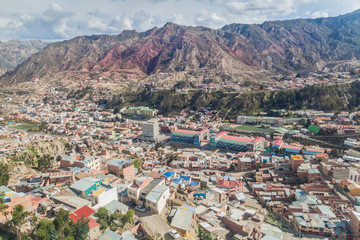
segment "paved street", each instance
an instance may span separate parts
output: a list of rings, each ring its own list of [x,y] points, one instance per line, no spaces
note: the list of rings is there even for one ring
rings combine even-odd
[[[305,240],[326,240],[329,238],[310,237],[306,237],[306,236],[301,238],[297,237],[294,237],[292,233],[284,232],[283,240],[300,240],[298,239]]]

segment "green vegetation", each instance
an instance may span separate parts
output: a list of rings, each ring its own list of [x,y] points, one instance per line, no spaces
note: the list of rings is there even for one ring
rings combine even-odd
[[[0,192],[0,213],[7,218],[8,214],[8,206],[5,202],[4,196],[4,192]]]
[[[310,127],[309,125],[307,129],[311,132],[315,134],[318,134],[320,132],[320,128],[316,126],[312,125],[310,125]]]
[[[202,228],[199,225],[198,230],[198,239],[203,240],[212,240],[212,238],[211,234],[207,232]]]
[[[107,209],[103,207],[100,207],[97,213],[98,221],[100,225],[100,230],[105,231],[109,226],[112,231],[116,231],[121,227],[122,227],[126,224],[133,221],[135,213],[133,210],[128,210],[126,214],[122,214],[119,212],[115,212],[109,216],[109,213]]]
[[[42,170],[52,168],[52,162],[54,159],[55,158],[49,155],[50,154],[46,154],[42,156],[37,156],[38,169]]]
[[[6,186],[8,185],[9,177],[8,169],[8,165],[4,163],[0,163],[0,186]]]
[[[156,142],[155,144],[155,148],[156,152],[159,148],[164,148],[165,147],[163,143],[161,142]]]
[[[140,171],[143,163],[142,160],[138,159],[135,159],[133,162],[135,168],[139,170],[137,171]]]
[[[124,226],[125,224],[133,221],[135,213],[134,211],[130,209],[131,210],[128,210],[126,214],[124,214],[121,218],[122,223],[123,221]]]
[[[25,223],[26,219],[29,215],[29,212],[24,211],[24,207],[21,205],[16,205],[12,213],[11,220],[5,224],[9,226],[9,230],[14,234],[15,234],[20,240],[22,235],[21,230],[22,225]]]
[[[236,127],[235,126],[235,130],[241,131],[256,132],[265,132],[269,134],[271,134],[275,132],[275,130],[270,128],[261,128],[253,126],[247,125],[240,125]]]
[[[27,131],[31,129],[36,128],[39,126],[35,124],[24,123],[26,124],[14,125],[16,126],[11,126],[12,128],[24,131]]]
[[[191,92],[187,94],[178,94],[173,90],[161,90],[153,91],[149,88],[141,89],[135,92],[126,92],[113,97],[107,106],[109,108],[114,108],[116,112],[124,106],[142,105],[159,109],[159,114],[172,114],[177,113],[184,109],[198,110],[202,107],[209,107],[220,112],[220,116],[225,114],[231,108],[228,117],[233,118],[240,114],[254,114],[263,111],[269,111],[272,109],[285,109],[289,110],[314,109],[327,111],[346,110],[353,110],[360,106],[360,81],[356,81],[351,83],[323,86],[308,86],[302,89],[289,90],[267,91],[248,92],[240,94],[222,91],[211,92],[199,91]],[[83,94],[82,91],[91,91],[86,87],[85,89],[70,93],[69,97],[81,98]]]
[[[69,213],[65,210],[61,209],[58,214],[53,221],[46,219],[42,219],[37,225],[33,234],[34,239],[45,240],[83,240],[87,239],[89,230],[88,220],[82,218],[75,223],[72,222],[69,217]]]
[[[38,156],[39,155],[37,151],[34,149],[30,147],[27,147],[28,150],[36,156]]]
[[[98,209],[97,216],[98,218],[104,220],[106,220],[108,216],[109,212],[108,211],[105,207],[101,207]]]

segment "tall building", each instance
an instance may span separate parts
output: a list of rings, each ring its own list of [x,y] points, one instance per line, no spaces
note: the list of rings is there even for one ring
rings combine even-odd
[[[153,141],[157,141],[159,137],[159,125],[157,121],[158,120],[153,120],[155,121],[148,121],[144,123],[141,125],[142,127],[143,132],[142,137],[145,140]]]
[[[290,162],[292,167],[292,171],[295,172],[297,172],[298,167],[305,162],[304,161],[304,160],[301,155],[292,155],[290,158]]]

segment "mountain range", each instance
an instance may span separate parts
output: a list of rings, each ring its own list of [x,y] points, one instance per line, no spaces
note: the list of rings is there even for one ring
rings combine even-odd
[[[24,41],[12,40],[5,42],[0,42],[0,72],[5,72],[13,69],[32,55],[44,48],[47,44],[43,42],[39,41]]]
[[[38,78],[50,79],[65,73],[60,76],[69,78],[75,74],[80,74],[85,77],[92,73],[116,72],[137,74],[138,78],[163,72],[170,72],[193,71],[208,75],[217,76],[218,80],[236,79],[240,81],[249,80],[259,81],[273,74],[280,74],[284,75],[314,71],[321,71],[337,62],[360,58],[360,9],[352,13],[335,17],[312,19],[301,19],[281,21],[268,21],[261,24],[231,24],[215,30],[210,28],[185,26],[168,23],[160,29],[156,27],[145,32],[140,32],[126,30],[116,35],[104,35],[82,36],[69,40],[50,44],[10,71],[0,77],[0,85],[4,86],[29,81]]]

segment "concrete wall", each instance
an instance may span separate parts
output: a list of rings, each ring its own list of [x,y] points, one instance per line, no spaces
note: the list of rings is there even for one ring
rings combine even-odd
[[[100,194],[99,195],[97,198],[97,202],[100,207],[104,206],[114,200],[118,200],[118,194],[117,187],[115,187],[107,191]]]

